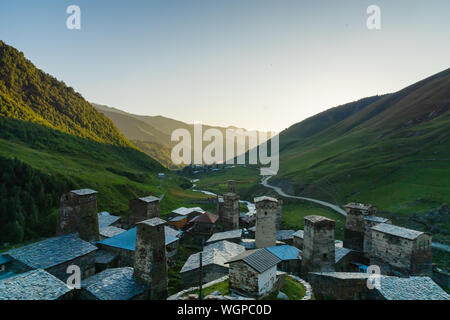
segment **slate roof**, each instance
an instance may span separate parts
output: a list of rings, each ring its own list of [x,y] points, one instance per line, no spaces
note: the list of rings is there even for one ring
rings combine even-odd
[[[87,189],[88,188],[84,189],[74,190],[70,191],[70,192],[78,195],[81,196],[92,194],[95,194],[99,192],[96,191],[91,189]]]
[[[143,197],[138,199],[147,203],[155,202],[156,201],[160,201],[160,198],[152,196],[146,196],[148,197]]]
[[[111,215],[107,212],[101,212],[99,213],[98,214],[98,221],[99,229],[109,226],[116,222],[120,219],[120,217],[112,215]]]
[[[301,250],[292,246],[287,245],[284,245],[280,246],[276,246],[264,248],[269,251],[283,261],[292,260],[301,260],[300,254]]]
[[[281,261],[280,259],[269,251],[264,248],[262,249],[250,250],[243,253],[231,259],[226,263],[231,263],[239,261],[243,261],[258,272],[258,273],[262,273],[275,266]]]
[[[279,201],[275,198],[266,196],[260,196],[262,197],[258,197],[254,198],[254,203],[260,202],[262,201],[266,201],[277,202]]]
[[[176,216],[172,218],[168,221],[180,221],[188,218],[185,216]]]
[[[367,210],[373,207],[371,204],[365,204],[353,202],[351,202],[345,205],[344,204],[344,208],[348,208],[357,209]]]
[[[233,257],[238,255],[243,252],[245,252],[245,248],[240,245],[226,241],[221,241],[216,243],[206,246],[203,251],[202,260],[202,265],[205,266],[212,264],[216,264],[228,268],[227,261]],[[180,272],[181,273],[187,272],[199,268],[199,257],[200,253],[195,253],[189,257],[183,266]]]
[[[429,277],[411,277],[407,278],[391,277],[381,277],[380,282],[380,287],[378,291],[382,296],[388,300],[450,300],[450,296],[442,289]]]
[[[238,238],[242,237],[242,229],[237,229],[235,230],[227,231],[223,232],[215,233],[206,241],[206,243],[213,242],[230,239]]]
[[[7,254],[14,259],[17,260],[34,269],[46,269],[74,259],[80,257],[97,250],[97,247],[81,239],[74,234],[50,238],[19,248],[8,251]]]
[[[87,280],[82,281],[82,288],[90,293],[99,300],[129,300],[145,292],[149,287],[145,284],[137,281],[133,276],[134,269],[130,267],[125,267],[123,268],[119,268],[107,269],[86,279]]]
[[[364,220],[376,222],[381,223],[385,223],[389,221],[389,219],[375,216],[366,216],[365,215]]]
[[[208,212],[204,213],[199,216],[197,216],[195,222],[198,223],[214,224],[218,219],[219,217],[216,215],[215,215]]]
[[[191,208],[181,207],[171,212],[176,214],[184,216],[189,214],[193,212],[205,213],[203,212],[205,212],[202,208],[198,207]]]
[[[297,237],[303,239],[304,237],[304,231],[300,229],[301,230],[296,231],[293,235],[293,237]]]
[[[424,232],[419,231],[405,228],[398,226],[390,224],[382,223],[379,224],[371,228],[373,230],[400,237],[411,240],[413,240],[424,233]]]
[[[367,279],[370,275],[368,273],[352,272],[312,272],[311,274],[326,276],[331,277],[338,279],[345,280],[346,280]]]
[[[124,229],[113,226],[106,226],[108,227],[104,227],[99,230],[99,234],[104,237],[109,238],[117,235],[121,233],[126,232],[126,230]]]
[[[179,237],[180,236],[180,232],[179,231],[172,228],[168,226],[163,227],[165,228],[165,234],[175,237]]]
[[[276,240],[280,241],[292,239],[295,232],[294,230],[279,230],[277,231],[276,232]]]
[[[127,250],[134,251],[136,243],[136,227],[128,230],[127,231],[110,238],[105,239],[98,242],[100,244]],[[165,229],[165,242],[166,246],[178,240],[178,238],[173,236]]]
[[[353,250],[350,250],[350,249],[337,246],[335,246],[335,263],[337,263],[348,254]]]
[[[0,281],[0,300],[55,300],[61,297],[71,291],[66,284],[49,273],[41,269],[37,269],[8,278]]]

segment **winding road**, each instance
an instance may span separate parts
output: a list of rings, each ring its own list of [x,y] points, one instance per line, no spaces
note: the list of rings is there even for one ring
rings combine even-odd
[[[348,214],[340,207],[336,205],[323,201],[315,199],[309,198],[290,195],[286,194],[280,187],[273,186],[267,183],[271,176],[268,176],[262,179],[261,184],[265,187],[272,189],[276,192],[283,197],[296,199],[303,200],[311,202],[327,207],[344,216]],[[440,243],[436,242],[432,242],[432,248],[445,251],[450,253],[450,246]]]

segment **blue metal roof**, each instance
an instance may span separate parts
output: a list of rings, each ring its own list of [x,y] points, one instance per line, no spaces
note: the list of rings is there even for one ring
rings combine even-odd
[[[136,227],[132,228],[127,231],[110,238],[108,238],[98,242],[98,243],[109,246],[128,250],[133,251],[135,250],[136,240]],[[170,234],[166,230],[165,235],[165,244],[168,245],[179,239]]]
[[[276,256],[281,260],[285,261],[286,260],[295,260],[300,259],[300,252],[302,251],[295,247],[287,245],[283,245],[281,246],[267,247],[266,249],[270,252]]]
[[[12,259],[12,258],[6,255],[0,255],[0,265],[5,264],[11,261]]]

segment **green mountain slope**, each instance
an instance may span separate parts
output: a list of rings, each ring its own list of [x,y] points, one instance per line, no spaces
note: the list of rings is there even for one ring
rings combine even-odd
[[[425,213],[450,201],[450,111],[450,68],[431,77],[421,81],[395,93],[379,97],[373,97],[328,110],[316,116],[294,125],[280,133],[280,171],[272,181],[293,193],[341,204],[351,201],[368,202],[375,204],[385,214],[402,224],[423,229],[419,222]],[[435,227],[443,231],[436,237],[450,241],[450,227],[447,221],[436,219],[425,223],[425,229]]]
[[[0,237],[0,241],[12,243],[50,235],[55,231],[54,224],[61,194],[71,189],[88,187],[99,191],[98,200],[99,210],[106,210],[126,218],[130,198],[151,194],[159,196],[165,194],[161,207],[161,214],[203,196],[183,189],[190,183],[184,179],[168,173],[158,162],[139,150],[121,134],[112,122],[105,116],[97,111],[77,93],[54,78],[37,69],[15,49],[1,42],[0,50],[0,162],[4,164],[0,169],[0,220],[2,224],[10,226],[8,235]],[[157,172],[167,172],[166,178],[160,180],[157,176]]]
[[[114,123],[125,136],[143,151],[152,157],[156,159],[165,166],[169,168],[181,168],[172,162],[171,157],[171,149],[179,142],[172,142],[171,139],[172,132],[177,129],[186,129],[194,138],[194,126],[180,121],[161,116],[143,116],[127,113],[118,109],[96,104],[92,104],[98,111],[102,113],[114,122]],[[209,129],[216,129],[220,131],[224,137],[223,144],[223,154],[226,154],[225,150],[227,141],[232,139],[226,137],[226,128],[217,126],[203,125],[203,132]],[[243,140],[236,139],[234,143],[235,149],[239,148],[243,148],[244,152],[248,150],[248,144],[245,139]],[[191,150],[191,156],[193,153],[193,138],[191,143],[186,144],[187,150]],[[238,137],[244,137],[246,132],[252,132],[242,129],[245,134],[239,134]],[[205,142],[202,147],[205,148],[209,143]],[[234,127],[231,129],[239,129]]]

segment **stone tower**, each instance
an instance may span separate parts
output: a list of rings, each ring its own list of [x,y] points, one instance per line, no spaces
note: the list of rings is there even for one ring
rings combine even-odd
[[[276,213],[276,229],[279,230],[281,229],[282,210],[282,208],[283,200],[279,199],[278,202],[278,207]]]
[[[228,192],[231,193],[235,193],[235,180],[229,180],[227,181],[228,185]]]
[[[278,200],[274,198],[270,197],[262,196],[254,199],[256,210],[256,223],[255,244],[256,248],[261,248],[275,246],[276,244],[276,227],[277,213],[282,210]]]
[[[364,219],[364,225],[365,233],[364,231],[363,251],[363,255],[366,260],[367,264],[370,258],[370,254],[372,245],[372,227],[373,227],[381,223],[392,224],[392,222],[390,219],[373,216],[366,216]]]
[[[129,205],[130,209],[129,220],[129,224],[131,228],[136,224],[142,221],[155,217],[159,217],[160,199],[156,197],[152,196],[149,196],[141,198],[135,199],[130,200]]]
[[[344,206],[347,213],[345,230],[344,233],[344,241],[343,246],[346,248],[362,252],[364,248],[364,243],[365,225],[364,218],[370,216],[375,216],[376,212],[376,207],[370,205],[366,205],[359,203],[350,203]]]
[[[62,195],[60,202],[59,215],[56,230],[56,235],[60,235],[78,233],[80,238],[86,241],[99,241],[99,233],[97,209],[96,191],[89,189],[82,189],[80,190],[74,190]]]
[[[156,217],[137,223],[135,256],[134,257],[134,275],[136,279],[149,285],[149,298],[153,300],[162,300],[167,298],[168,294],[167,264],[165,240],[165,227],[166,221]]]
[[[335,241],[334,237],[335,225],[335,221],[321,216],[312,215],[304,218],[304,240],[303,249],[302,272],[305,276],[308,272],[331,272],[335,271]]]
[[[219,216],[224,230],[234,230],[239,228],[239,216],[240,212],[239,205],[239,196],[234,193],[234,181],[229,179],[228,184],[228,193],[224,194],[223,199],[223,208],[222,212],[219,211]],[[222,214],[220,217],[221,212]]]

